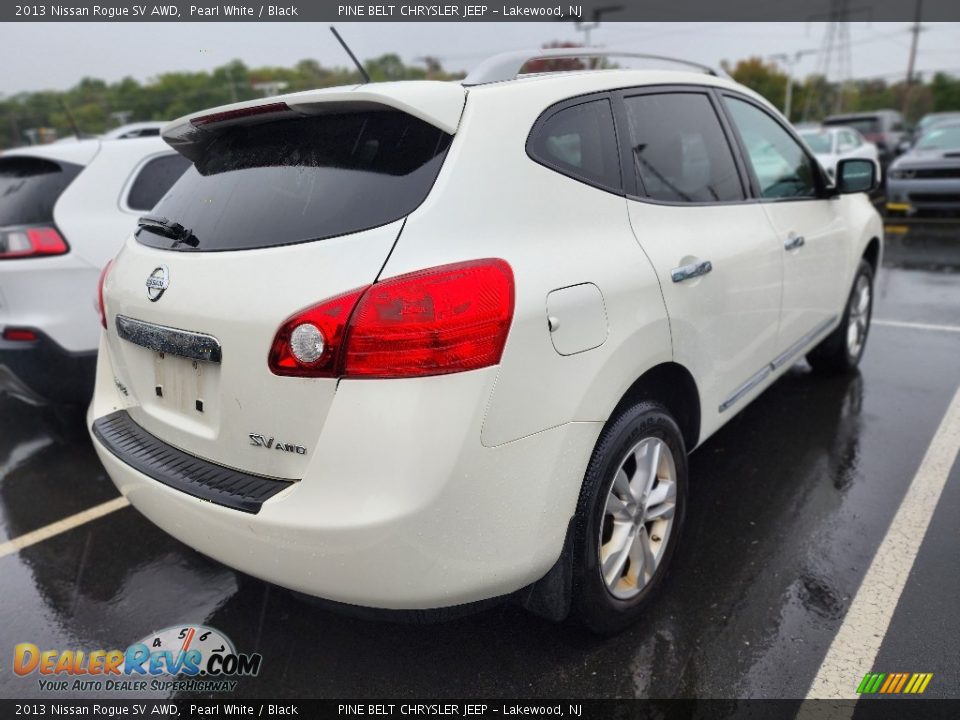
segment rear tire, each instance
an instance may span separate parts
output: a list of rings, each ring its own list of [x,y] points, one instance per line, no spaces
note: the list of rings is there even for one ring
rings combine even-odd
[[[873,306],[873,290],[874,270],[868,261],[861,259],[855,275],[852,286],[841,321],[837,328],[807,355],[807,360],[815,371],[832,374],[851,372],[857,367],[863,354],[869,332]]]
[[[687,455],[682,435],[675,420],[663,406],[654,402],[641,402],[625,410],[610,422],[601,434],[588,467],[579,500],[574,529],[572,617],[597,634],[611,636],[639,620],[663,584],[683,526],[688,485]]]

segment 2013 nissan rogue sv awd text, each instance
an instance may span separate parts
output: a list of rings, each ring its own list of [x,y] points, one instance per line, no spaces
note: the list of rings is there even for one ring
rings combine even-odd
[[[708,72],[620,69],[520,75],[525,61],[564,50],[493,57],[460,82],[410,81],[310,91],[209,110],[170,123],[162,136],[193,164],[123,247],[101,280],[102,335],[95,395],[88,417],[97,452],[120,491],[150,520],[200,552],[266,581],[338,603],[393,610],[436,609],[440,616],[507,596],[552,619],[574,617],[598,633],[614,633],[637,619],[662,582],[681,533],[688,493],[687,455],[804,355],[817,370],[848,371],[860,361],[869,328],[873,282],[881,257],[881,223],[866,194],[876,184],[874,162],[843,160],[830,186],[812,154],[768,102],[730,80]]]

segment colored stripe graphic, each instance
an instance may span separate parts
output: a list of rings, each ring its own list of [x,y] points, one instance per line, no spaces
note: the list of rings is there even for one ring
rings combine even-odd
[[[867,673],[861,681],[856,690],[856,694],[872,694],[876,693],[885,694],[922,694],[933,677],[933,673]]]
[[[890,692],[892,686],[896,684],[899,679],[899,674],[895,673],[891,673],[887,678],[887,679],[882,686],[879,692],[882,693],[886,693]]]

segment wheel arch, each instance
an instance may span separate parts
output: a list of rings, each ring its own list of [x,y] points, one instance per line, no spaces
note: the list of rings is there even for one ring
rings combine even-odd
[[[671,413],[679,425],[688,451],[696,447],[700,439],[701,427],[701,407],[699,391],[694,377],[686,367],[671,361],[659,364],[649,369],[636,379],[623,395],[611,413],[610,418],[615,418],[622,409],[643,400],[652,400],[663,404]]]
[[[869,240],[861,257],[869,262],[872,267],[874,274],[878,271],[881,259],[881,245],[879,237],[874,236]]]

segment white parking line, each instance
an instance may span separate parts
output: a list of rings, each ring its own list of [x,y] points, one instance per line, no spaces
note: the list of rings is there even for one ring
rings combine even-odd
[[[874,669],[873,665],[949,474],[960,449],[960,389],[958,389],[885,535],[815,678],[806,698],[858,698],[854,690],[865,674]]]
[[[125,497],[121,496],[23,535],[0,545],[0,558],[8,555],[104,516],[129,505]]]
[[[902,321],[879,319],[873,319],[872,324],[880,326],[884,326],[931,331],[960,333],[960,326]]]

